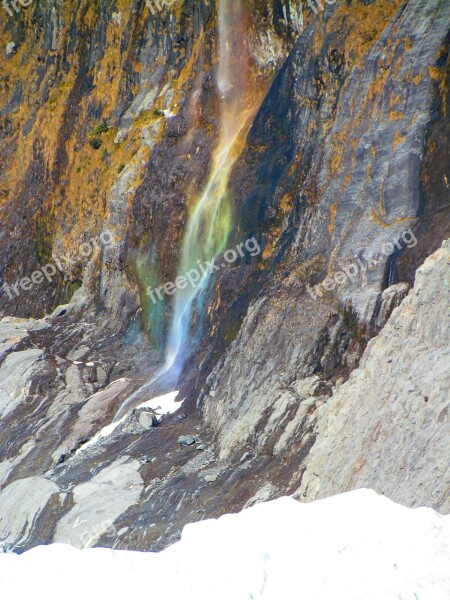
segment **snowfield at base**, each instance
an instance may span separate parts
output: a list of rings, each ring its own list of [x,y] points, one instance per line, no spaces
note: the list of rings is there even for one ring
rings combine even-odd
[[[450,600],[450,516],[441,516],[429,508],[408,509],[368,490],[359,490],[305,505],[291,498],[283,498],[255,506],[240,513],[189,525],[183,531],[182,540],[159,554],[99,549],[77,550],[65,545],[41,546],[22,555],[0,554],[0,597],[15,600],[135,599],[144,598],[159,600],[320,600]]]

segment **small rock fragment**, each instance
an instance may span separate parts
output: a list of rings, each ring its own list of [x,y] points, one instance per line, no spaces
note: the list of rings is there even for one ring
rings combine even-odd
[[[178,439],[179,444],[182,446],[190,446],[196,443],[196,438],[192,436],[180,436]]]

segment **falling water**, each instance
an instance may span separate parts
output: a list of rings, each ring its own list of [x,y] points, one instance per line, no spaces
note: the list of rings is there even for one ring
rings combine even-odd
[[[255,77],[250,67],[250,55],[247,43],[247,35],[243,0],[218,0],[219,60],[217,70],[217,82],[220,95],[220,132],[217,146],[214,152],[210,176],[190,215],[183,242],[178,273],[183,275],[216,257],[224,251],[233,225],[230,201],[227,188],[232,167],[242,151],[251,120],[259,106],[260,96],[256,91]],[[191,320],[194,310],[200,310],[211,276],[209,271],[203,274],[197,286],[177,290],[174,300],[174,309],[166,344],[165,365],[155,376],[127,400],[120,410],[118,416],[143,389],[151,386],[164,375],[169,374],[176,380],[182,368],[188,347]]]
[[[246,42],[245,17],[241,0],[218,0],[219,42],[219,61],[217,73],[217,81],[221,99],[221,114],[219,139],[213,158],[213,164],[208,182],[190,217],[183,242],[179,272],[183,275],[219,255],[225,250],[232,226],[232,214],[227,188],[231,170],[242,149],[251,116],[254,112],[255,102],[250,100],[254,80],[249,67],[249,54]],[[175,297],[174,310],[166,347],[166,370],[173,369],[180,372],[186,352],[192,313],[194,309],[201,307],[202,298],[210,280],[211,272],[207,271],[202,277],[196,288],[189,287],[178,291]]]

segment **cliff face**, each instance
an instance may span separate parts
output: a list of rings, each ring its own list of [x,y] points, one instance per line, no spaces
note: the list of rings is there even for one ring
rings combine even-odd
[[[294,492],[306,499],[367,485],[407,505],[426,503],[448,512],[446,469],[448,461],[448,323],[442,320],[448,305],[448,244],[440,246],[449,235],[449,50],[450,6],[445,0],[345,1],[315,12],[298,0],[250,1],[233,25],[239,31],[230,68],[238,68],[246,55],[248,131],[227,182],[233,223],[228,248],[251,239],[261,252],[222,269],[212,278],[204,305],[195,312],[190,332],[196,339],[179,380],[181,408],[154,428],[148,408],[131,414],[110,435],[91,441],[137,389],[135,404],[172,389],[173,380],[138,391],[160,366],[173,307],[170,297],[154,306],[145,291],[175,279],[193,202],[207,183],[223,130],[218,3],[177,0],[154,14],[144,2],[36,2],[3,22],[0,39],[3,51],[0,94],[0,263],[2,320],[0,326],[0,538],[19,549],[51,541],[157,550],[174,540],[185,523],[242,508],[259,500]],[[29,291],[14,283],[39,271],[48,274]],[[195,446],[179,445],[179,436],[195,437]]]
[[[199,401],[207,420],[226,437],[251,435],[244,414],[251,410],[254,429],[265,428],[277,438],[282,424],[273,422],[269,415],[277,412],[278,399],[285,406],[285,391],[297,380],[317,376],[327,388],[354,368],[368,339],[381,328],[392,309],[404,296],[415,270],[428,252],[435,250],[448,233],[448,187],[440,157],[448,157],[448,94],[444,64],[448,64],[448,9],[429,2],[407,4],[392,19],[379,38],[355,64],[344,54],[359,43],[350,16],[340,28],[339,9],[325,22],[312,27],[301,36],[267,96],[256,119],[240,167],[244,173],[236,188],[245,191],[242,211],[243,237],[255,233],[264,248],[263,274],[250,274],[249,281],[258,281],[250,312],[228,354],[224,354],[209,378],[207,388],[215,391],[213,402],[204,394]],[[437,72],[428,66],[436,60],[444,78],[436,89]],[[318,55],[314,53],[314,39],[319,33],[324,42]],[[418,18],[422,29],[414,34],[414,44],[408,36]],[[430,173],[428,165],[435,164],[439,172]],[[227,323],[227,317],[219,311],[219,321]],[[243,374],[242,359],[251,367]],[[272,134],[277,142],[272,146],[269,141]],[[247,281],[244,299],[249,298]],[[237,416],[230,427],[230,415]],[[438,13],[445,18],[434,20]]]
[[[6,314],[21,316],[41,316],[68,298],[81,285],[90,256],[85,256],[79,246],[99,237],[102,230],[109,228],[119,246],[130,236],[144,253],[143,230],[151,240],[166,276],[176,262],[174,255],[185,222],[187,186],[195,189],[206,176],[217,124],[217,93],[213,70],[217,41],[217,14],[211,2],[172,2],[169,10],[153,11],[141,0],[130,2],[70,2],[62,4],[39,0],[9,17],[5,11],[0,41],[3,53],[2,82],[0,90],[2,150],[1,206],[4,231],[1,248],[3,281],[13,283],[49,260],[57,261],[58,271],[54,284],[40,288],[38,297],[10,297],[3,292],[0,300]],[[276,2],[273,7],[254,1],[251,22],[243,23],[254,58],[260,86],[264,86],[284,59],[302,21],[293,4]],[[122,247],[109,265],[110,272],[131,261],[132,247]],[[126,288],[136,286],[125,275],[118,278]],[[118,277],[102,271],[97,263],[95,276]],[[287,12],[287,20],[280,18],[280,12]],[[7,209],[14,203],[15,211]]]

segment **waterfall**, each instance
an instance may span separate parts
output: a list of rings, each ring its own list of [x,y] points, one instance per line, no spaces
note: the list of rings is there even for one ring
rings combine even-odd
[[[192,269],[198,268],[198,264],[211,260],[224,251],[232,228],[232,214],[227,188],[232,167],[242,150],[249,123],[249,118],[254,111],[249,99],[253,79],[249,66],[249,53],[246,41],[245,16],[241,0],[218,0],[219,60],[217,70],[217,81],[221,104],[219,140],[213,156],[213,162],[209,179],[190,216],[182,247],[179,275],[184,275]],[[174,312],[167,339],[165,369],[181,370],[188,346],[188,340],[192,313],[196,309],[201,310],[203,297],[211,278],[211,271],[208,269],[194,289],[190,287],[177,291],[174,303]]]
[[[193,205],[182,244],[178,275],[183,276],[216,257],[224,251],[233,226],[231,205],[227,190],[230,174],[233,166],[243,149],[247,133],[260,102],[260,97],[255,84],[255,75],[250,66],[250,54],[247,41],[247,22],[242,0],[218,0],[218,10],[219,58],[217,68],[217,85],[220,96],[220,128],[218,142],[213,154],[212,165],[206,186]],[[210,270],[203,273],[196,287],[177,289],[174,299],[173,313],[166,342],[164,366],[155,376],[125,402],[116,416],[122,415],[123,411],[142,390],[149,387],[169,372],[172,380],[177,380],[189,349],[191,320],[194,310],[200,311],[211,279]]]

